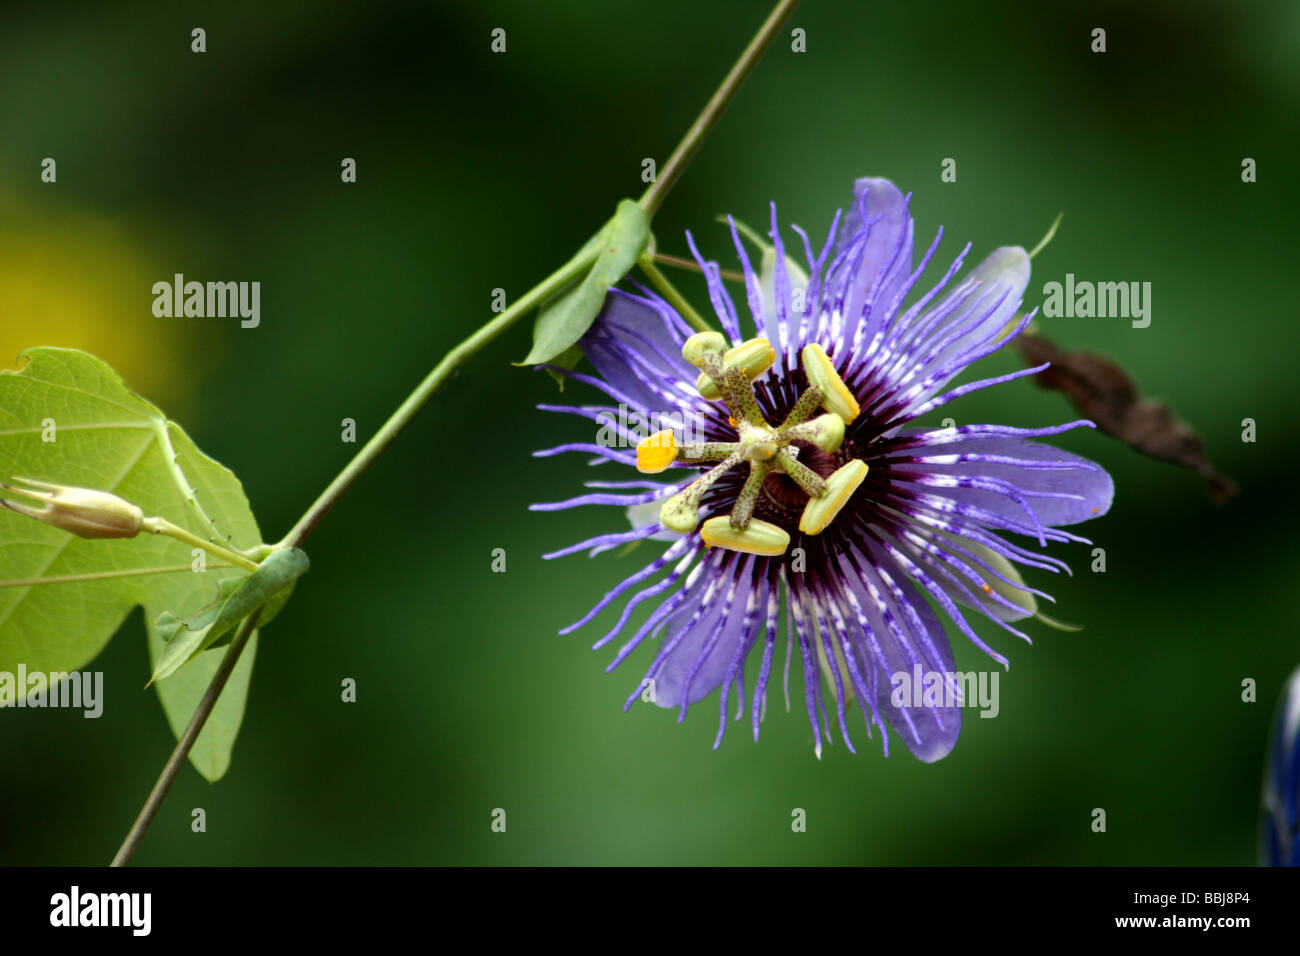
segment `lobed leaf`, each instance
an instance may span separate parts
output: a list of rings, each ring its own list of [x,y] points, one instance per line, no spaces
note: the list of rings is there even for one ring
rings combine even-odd
[[[140,506],[148,515],[162,515],[201,538],[245,550],[261,544],[261,536],[240,482],[227,468],[203,454],[177,424],[128,388],[114,370],[98,358],[78,350],[39,347],[23,353],[28,363],[18,371],[0,370],[0,479],[15,475],[112,492]],[[200,575],[190,571],[0,589],[0,670],[15,671],[20,662],[30,671],[60,672],[78,669],[94,659],[134,607],[142,604],[149,623],[167,611],[178,619],[191,617],[212,601],[214,584],[248,575],[237,568],[212,567]],[[0,508],[0,579],[24,579],[192,564],[191,547],[171,538],[146,534],[122,540],[86,540]],[[255,646],[251,642],[191,755],[192,764],[210,781],[224,774],[243,711]],[[186,725],[207,684],[197,664],[155,685],[172,729]],[[150,642],[165,643],[150,623]]]

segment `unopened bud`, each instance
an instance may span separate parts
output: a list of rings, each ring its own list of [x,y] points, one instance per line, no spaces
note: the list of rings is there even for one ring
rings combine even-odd
[[[15,477],[11,481],[21,482],[32,488],[22,488],[0,482],[0,488],[41,502],[43,507],[36,507],[0,498],[0,506],[84,538],[130,538],[141,532],[144,514],[141,509],[117,496],[106,492]]]

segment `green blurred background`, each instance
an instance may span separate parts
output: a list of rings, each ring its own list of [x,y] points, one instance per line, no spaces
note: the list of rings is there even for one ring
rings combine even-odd
[[[930,767],[857,736],[858,757],[836,744],[817,762],[806,717],[773,699],[759,744],[736,724],[715,753],[716,694],[686,719],[648,706],[619,710],[654,654],[649,646],[612,677],[590,647],[614,615],[568,638],[556,634],[650,555],[540,560],[539,553],[624,525],[617,509],[531,514],[526,504],[580,494],[583,458],[532,459],[532,449],[592,438],[586,422],[533,409],[557,396],[548,377],[508,365],[527,351],[526,325],[486,349],[439,395],[310,539],[313,570],[261,644],[245,724],[228,777],[212,786],[186,767],[136,857],[140,864],[1022,864],[1251,864],[1263,751],[1277,691],[1300,657],[1296,635],[1297,509],[1281,504],[1295,391],[1295,121],[1300,87],[1300,8],[1290,0],[1245,3],[807,2],[789,24],[807,30],[807,53],[779,38],[654,222],[661,250],[683,254],[689,227],[712,258],[731,257],[716,212],[763,223],[769,198],[819,240],[858,175],[885,175],[912,192],[919,245],[945,225],[944,262],[970,239],[973,262],[997,244],[1035,244],[1059,210],[1067,213],[1056,241],[1035,260],[1028,304],[1040,304],[1042,283],[1065,278],[1152,282],[1152,326],[1102,319],[1046,319],[1043,330],[1063,344],[1111,354],[1203,435],[1213,460],[1242,484],[1241,498],[1215,509],[1194,474],[1139,457],[1102,435],[1074,433],[1060,444],[1104,462],[1117,479],[1113,512],[1083,530],[1108,552],[1107,573],[1089,573],[1086,546],[1059,549],[1077,576],[1044,582],[1078,635],[1032,626],[1032,648],[989,625],[981,630],[1012,659],[997,720],[969,719],[954,754]],[[766,2],[501,2],[439,4],[263,3],[30,5],[4,13],[0,59],[0,360],[38,343],[82,347],[103,357],[241,477],[267,539],[276,540],[358,447],[340,443],[340,419],[354,417],[363,441],[447,349],[487,319],[494,287],[516,298],[576,248],[623,196],[639,194],[642,157],[664,159],[767,11]],[[105,715],[9,710],[0,715],[0,863],[97,865],[110,859],[174,743],[152,693],[139,610],[92,666],[107,672]],[[243,331],[234,320],[155,319],[150,285],[173,275],[262,281],[262,327]],[[951,406],[957,420],[1040,426],[1076,417],[1064,400],[1021,381]],[[990,666],[958,635],[959,666]],[[339,182],[342,157],[358,159],[358,184]],[[58,159],[58,184],[38,181],[43,157]],[[189,52],[193,26],[207,29],[207,54]],[[508,53],[489,52],[492,28],[507,29]],[[992,357],[982,375],[1017,367],[1010,354]],[[1258,161],[1258,183],[1241,183],[1242,157]],[[358,681],[358,703],[339,702],[343,678]],[[1108,30],[1108,52],[1088,51],[1096,26]],[[957,183],[939,182],[944,157],[957,159]],[[1258,681],[1259,703],[1241,702],[1242,679]],[[192,808],[207,810],[207,833],[190,832]],[[1258,443],[1240,441],[1244,417],[1258,421]],[[792,809],[807,810],[807,833],[791,833]],[[507,810],[507,833],[490,831],[492,809]],[[1095,807],[1108,811],[1106,834],[1089,829]],[[508,573],[490,571],[496,547],[508,551]],[[679,284],[703,307],[699,283],[684,273]]]

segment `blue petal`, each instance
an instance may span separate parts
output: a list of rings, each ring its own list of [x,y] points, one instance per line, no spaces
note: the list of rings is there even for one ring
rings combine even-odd
[[[646,677],[655,680],[655,704],[669,708],[695,703],[720,686],[744,632],[747,607],[752,586],[751,558],[738,558],[736,553],[719,549],[710,553],[700,567],[698,577],[688,581],[686,598],[680,609],[670,617],[663,633],[664,645]]]
[[[1101,466],[1085,458],[1036,441],[1014,438],[959,438],[946,443],[926,445],[921,454],[924,459],[977,455],[983,460],[909,464],[896,467],[929,474],[999,479],[1017,490],[1045,528],[1082,522],[1106,514],[1113,502],[1114,481]],[[932,488],[928,492],[990,511],[1008,519],[1022,522],[1027,519],[1023,507],[1005,494],[978,488]],[[987,459],[1006,459],[1024,463],[1009,464]],[[1071,495],[1077,497],[1050,497],[1053,495]]]
[[[602,310],[578,345],[603,379],[640,405],[639,411],[647,413],[673,409],[688,394],[681,389],[684,383],[694,383],[699,373],[680,356],[684,336],[680,328],[681,320],[666,303],[611,288]]]
[[[861,553],[840,557],[841,578],[851,596],[850,602],[859,630],[854,639],[854,651],[863,671],[875,670],[872,691],[877,711],[916,757],[924,762],[938,761],[952,750],[961,732],[961,705],[948,699],[926,705],[924,694],[895,694],[895,689],[910,688],[918,671],[923,678],[934,673],[945,687],[955,678],[954,659],[940,620],[894,562],[884,552],[873,548],[869,558]]]
[[[832,288],[847,280],[843,293],[843,310],[847,342],[851,342],[870,305],[876,310],[888,307],[898,290],[910,275],[913,263],[913,224],[908,209],[908,201],[892,182],[878,178],[861,178],[854,183],[854,198],[836,245],[833,261],[846,252],[851,252],[840,264],[831,280]]]

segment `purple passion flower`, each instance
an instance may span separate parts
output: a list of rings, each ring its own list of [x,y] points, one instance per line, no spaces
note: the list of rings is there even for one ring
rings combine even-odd
[[[575,630],[630,592],[617,623],[594,647],[623,639],[610,671],[649,637],[660,640],[658,653],[627,706],[640,696],[680,712],[720,687],[720,744],[733,691],[739,720],[748,704],[756,739],[764,709],[785,592],[787,702],[791,641],[798,641],[809,717],[818,756],[834,712],[847,747],[853,751],[844,708],[856,697],[870,738],[877,728],[888,756],[888,725],[922,762],[949,754],[960,734],[962,701],[939,609],[975,644],[1006,668],[1009,662],[980,639],[961,606],[1028,641],[1010,622],[1036,614],[1035,596],[1051,598],[1023,583],[1015,565],[1069,572],[1067,565],[1007,538],[1087,542],[1059,528],[1104,514],[1112,503],[1113,481],[1099,465],[1031,439],[1093,424],[1084,420],[1038,430],[984,424],[936,428],[907,427],[964,394],[1041,371],[1046,365],[946,389],[949,380],[1019,335],[1034,314],[1013,321],[1030,275],[1030,259],[1021,247],[1000,248],[957,281],[968,244],[935,286],[905,307],[943,234],[915,265],[909,198],[884,179],[861,179],[846,222],[837,214],[819,256],[798,227],[808,265],[807,275],[786,258],[773,205],[769,249],[756,273],[732,223],[753,333],[749,338],[715,263],[704,261],[687,233],[723,332],[696,332],[659,297],[613,290],[580,346],[598,374],[569,374],[609,396],[610,405],[539,407],[584,416],[602,426],[596,443],[566,444],[535,455],[581,452],[671,481],[588,481],[598,492],[533,509],[557,510],[589,504],[625,507],[633,530],[605,534],[545,556],[600,552],[646,538],[672,542],[660,556],[615,587],[565,633]],[[902,676],[937,675],[936,693],[896,694]],[[751,696],[745,690],[745,661],[758,645],[762,654]],[[630,637],[629,619],[644,601],[654,609]]]

